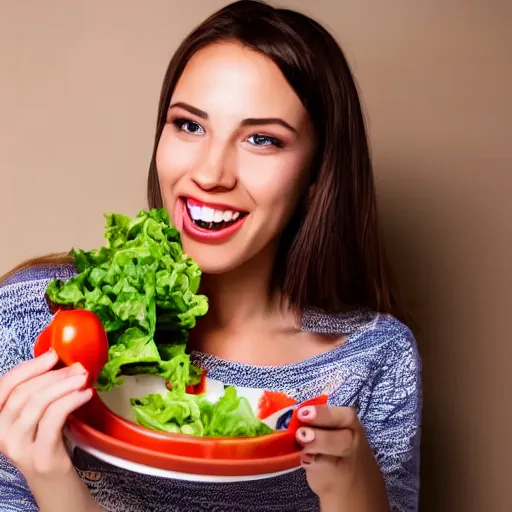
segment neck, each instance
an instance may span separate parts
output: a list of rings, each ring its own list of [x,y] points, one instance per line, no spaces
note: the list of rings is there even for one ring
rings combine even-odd
[[[209,312],[204,320],[210,328],[219,329],[235,329],[259,322],[268,320],[279,311],[280,296],[272,290],[272,276],[275,253],[275,247],[269,247],[241,266],[222,274],[205,274],[202,279],[201,292],[207,295],[209,300]]]

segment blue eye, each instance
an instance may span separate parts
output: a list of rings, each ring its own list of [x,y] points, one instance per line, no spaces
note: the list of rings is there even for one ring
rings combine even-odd
[[[264,147],[272,145],[278,147],[282,147],[283,145],[281,141],[273,137],[268,136],[261,134],[254,134],[247,139],[249,143],[257,147]]]
[[[196,122],[185,119],[178,119],[173,122],[177,128],[186,133],[193,135],[204,135],[205,131],[203,127]]]

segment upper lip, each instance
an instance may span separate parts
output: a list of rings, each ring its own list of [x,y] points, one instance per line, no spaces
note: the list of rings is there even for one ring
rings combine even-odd
[[[196,203],[200,206],[205,206],[217,210],[228,211],[226,210],[243,213],[246,213],[246,211],[242,209],[229,205],[225,204],[209,202],[210,201],[204,201],[195,197],[189,196],[181,196],[186,203],[189,199],[192,202]]]

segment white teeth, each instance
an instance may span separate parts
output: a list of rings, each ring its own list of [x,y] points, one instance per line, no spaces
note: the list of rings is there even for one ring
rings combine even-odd
[[[214,218],[214,209],[207,207],[202,207],[201,218],[204,222],[213,222]]]
[[[191,217],[193,220],[197,220],[201,219],[201,207],[197,206],[190,206],[189,209]]]
[[[204,222],[214,222],[219,223],[223,221],[228,222],[236,220],[240,217],[241,213],[239,212],[234,212],[230,210],[219,210],[204,206],[192,205],[187,204],[188,209],[191,217],[194,221],[200,220]]]
[[[225,211],[224,213],[223,211],[223,219],[221,219],[225,222],[228,222],[232,220],[233,216],[233,212],[229,211]]]

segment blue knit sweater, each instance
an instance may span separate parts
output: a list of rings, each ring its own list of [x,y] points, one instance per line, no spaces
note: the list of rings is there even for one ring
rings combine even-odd
[[[360,419],[385,478],[392,511],[415,512],[418,508],[419,478],[419,451],[421,408],[421,362],[413,335],[409,329],[393,317],[365,311],[335,316],[308,311],[303,317],[303,331],[348,335],[345,344],[328,352],[300,362],[277,367],[264,367],[223,360],[210,355],[195,352],[191,355],[195,363],[205,368],[211,378],[220,380],[227,384],[285,391],[299,401],[324,393],[329,394],[329,404],[336,406],[358,406]],[[275,478],[244,483],[216,484],[185,482],[140,475],[103,463],[77,448],[73,457],[76,469],[98,503],[108,511],[117,512],[161,511],[174,512],[216,511],[265,512],[319,511],[318,499],[309,489],[303,469]],[[74,273],[70,267],[45,267],[21,272],[0,286],[0,377],[22,361],[32,358],[35,337],[52,319],[44,298],[45,286],[54,277],[67,278]],[[4,512],[37,511],[37,506],[22,476],[5,457],[0,454],[0,510]]]

